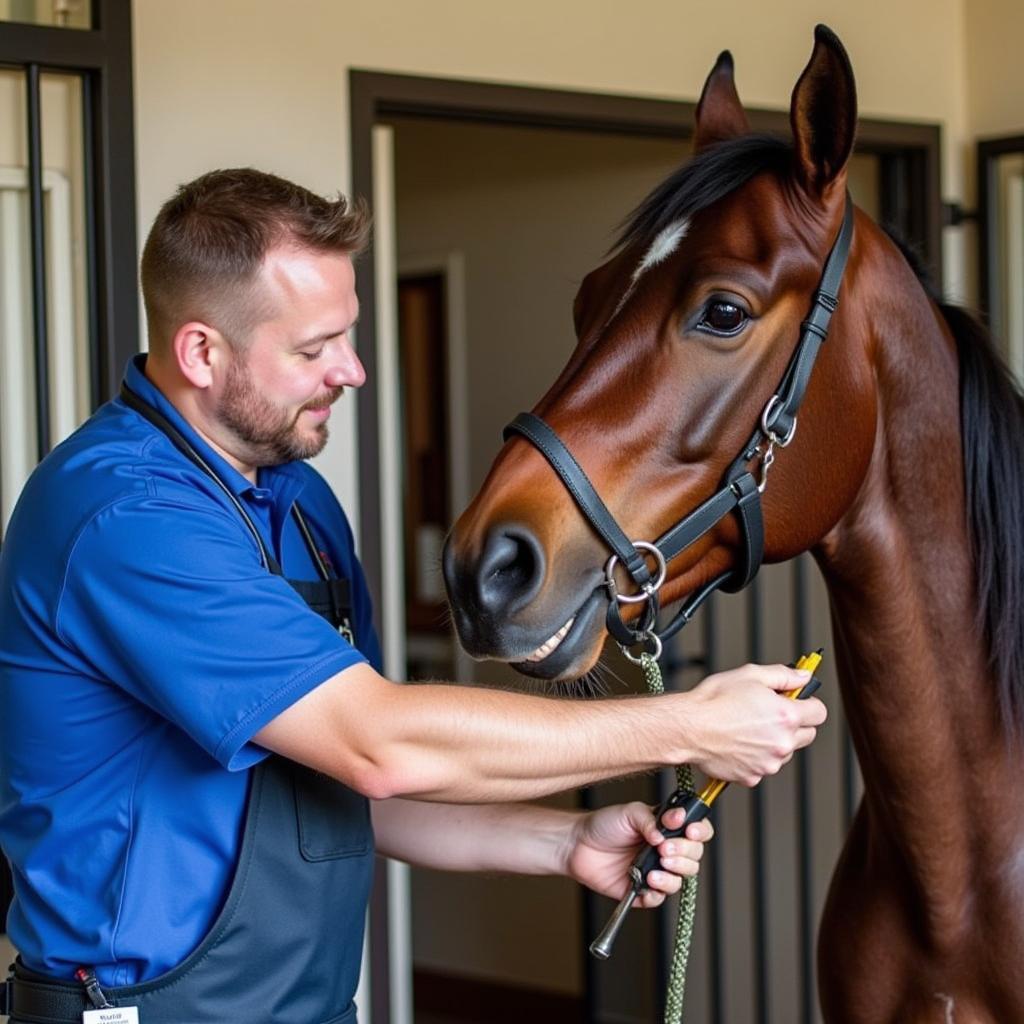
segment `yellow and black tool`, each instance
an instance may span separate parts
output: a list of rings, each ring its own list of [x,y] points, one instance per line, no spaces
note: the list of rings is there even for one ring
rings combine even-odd
[[[679,789],[673,792],[656,811],[656,820],[665,839],[681,836],[689,825],[707,817],[714,802],[730,783],[719,779],[709,779],[699,793],[692,793]],[[659,867],[660,857],[657,848],[649,846],[639,852],[629,870],[630,889],[617,906],[604,928],[589,948],[592,955],[603,960],[610,956],[614,942],[635,900],[647,888],[645,880],[649,872]],[[789,699],[800,700],[810,697],[820,688],[820,681],[812,675],[808,683],[785,694]],[[686,812],[683,823],[678,828],[670,829],[661,826],[662,815],[675,807],[683,807]],[[800,658],[794,666],[798,669],[815,671],[822,660],[823,649],[819,649]]]

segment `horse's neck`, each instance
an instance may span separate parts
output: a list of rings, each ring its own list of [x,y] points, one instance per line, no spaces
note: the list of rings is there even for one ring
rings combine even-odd
[[[994,795],[1011,767],[1003,746],[994,685],[987,679],[985,641],[976,625],[973,574],[966,523],[955,346],[937,310],[926,299],[906,267],[904,283],[886,276],[886,288],[855,298],[872,310],[879,333],[873,340],[878,395],[877,432],[871,463],[859,497],[816,552],[829,586],[838,663],[848,718],[865,780],[867,813],[881,842],[900,846],[900,856],[926,891],[942,877],[955,850],[963,846],[966,860],[953,859],[962,866],[970,862],[981,831],[993,822],[963,819],[997,806]]]

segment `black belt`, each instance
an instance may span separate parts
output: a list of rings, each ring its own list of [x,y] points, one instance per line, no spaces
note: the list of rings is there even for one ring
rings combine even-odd
[[[0,991],[0,1014],[10,1015],[18,1021],[33,1024],[81,1024],[84,1011],[95,1009],[81,985],[49,979],[29,971],[18,962],[12,968],[14,973],[4,982]]]

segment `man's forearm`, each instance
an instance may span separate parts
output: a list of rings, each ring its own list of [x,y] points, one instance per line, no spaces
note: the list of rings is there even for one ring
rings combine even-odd
[[[391,727],[376,748],[394,793],[434,800],[469,802],[528,800],[608,778],[649,770],[662,764],[686,761],[694,749],[685,745],[684,716],[647,697],[587,703],[573,700],[529,696],[479,688],[428,685],[396,687]],[[672,703],[684,703],[677,694]]]
[[[781,666],[750,666],[711,677],[688,693],[587,701],[560,699],[466,686],[395,684],[384,679],[365,664],[345,670],[307,694],[257,733],[255,740],[270,749],[341,780],[376,800],[399,796],[453,803],[521,802],[614,777],[690,761],[710,774],[753,786],[762,775],[776,772],[796,748],[810,742],[825,710],[815,698],[795,703],[775,693],[804,684],[808,677]]]
[[[529,800],[602,780],[684,761],[697,752],[697,745],[688,745],[687,694],[594,701],[549,698],[467,686],[394,684],[383,680],[366,666],[357,666],[322,685],[259,734],[259,742],[340,779],[378,800],[401,795],[446,802],[481,803]],[[280,726],[292,717],[296,724],[286,732]]]
[[[475,805],[471,804],[441,804],[397,798],[372,803],[377,852],[421,867],[454,871],[489,871],[539,875],[564,873],[573,827],[582,814],[578,812],[532,804]]]

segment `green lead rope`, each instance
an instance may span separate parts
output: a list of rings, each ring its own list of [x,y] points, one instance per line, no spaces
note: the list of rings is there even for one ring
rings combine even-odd
[[[697,876],[690,876],[683,879],[666,996],[664,1019],[665,1024],[681,1024],[687,967],[690,953],[695,913],[697,889]],[[640,664],[649,692],[656,695],[664,694],[664,685],[658,661],[647,652],[640,657]],[[689,765],[678,765],[676,769],[677,785],[687,793],[694,792],[693,775]]]

